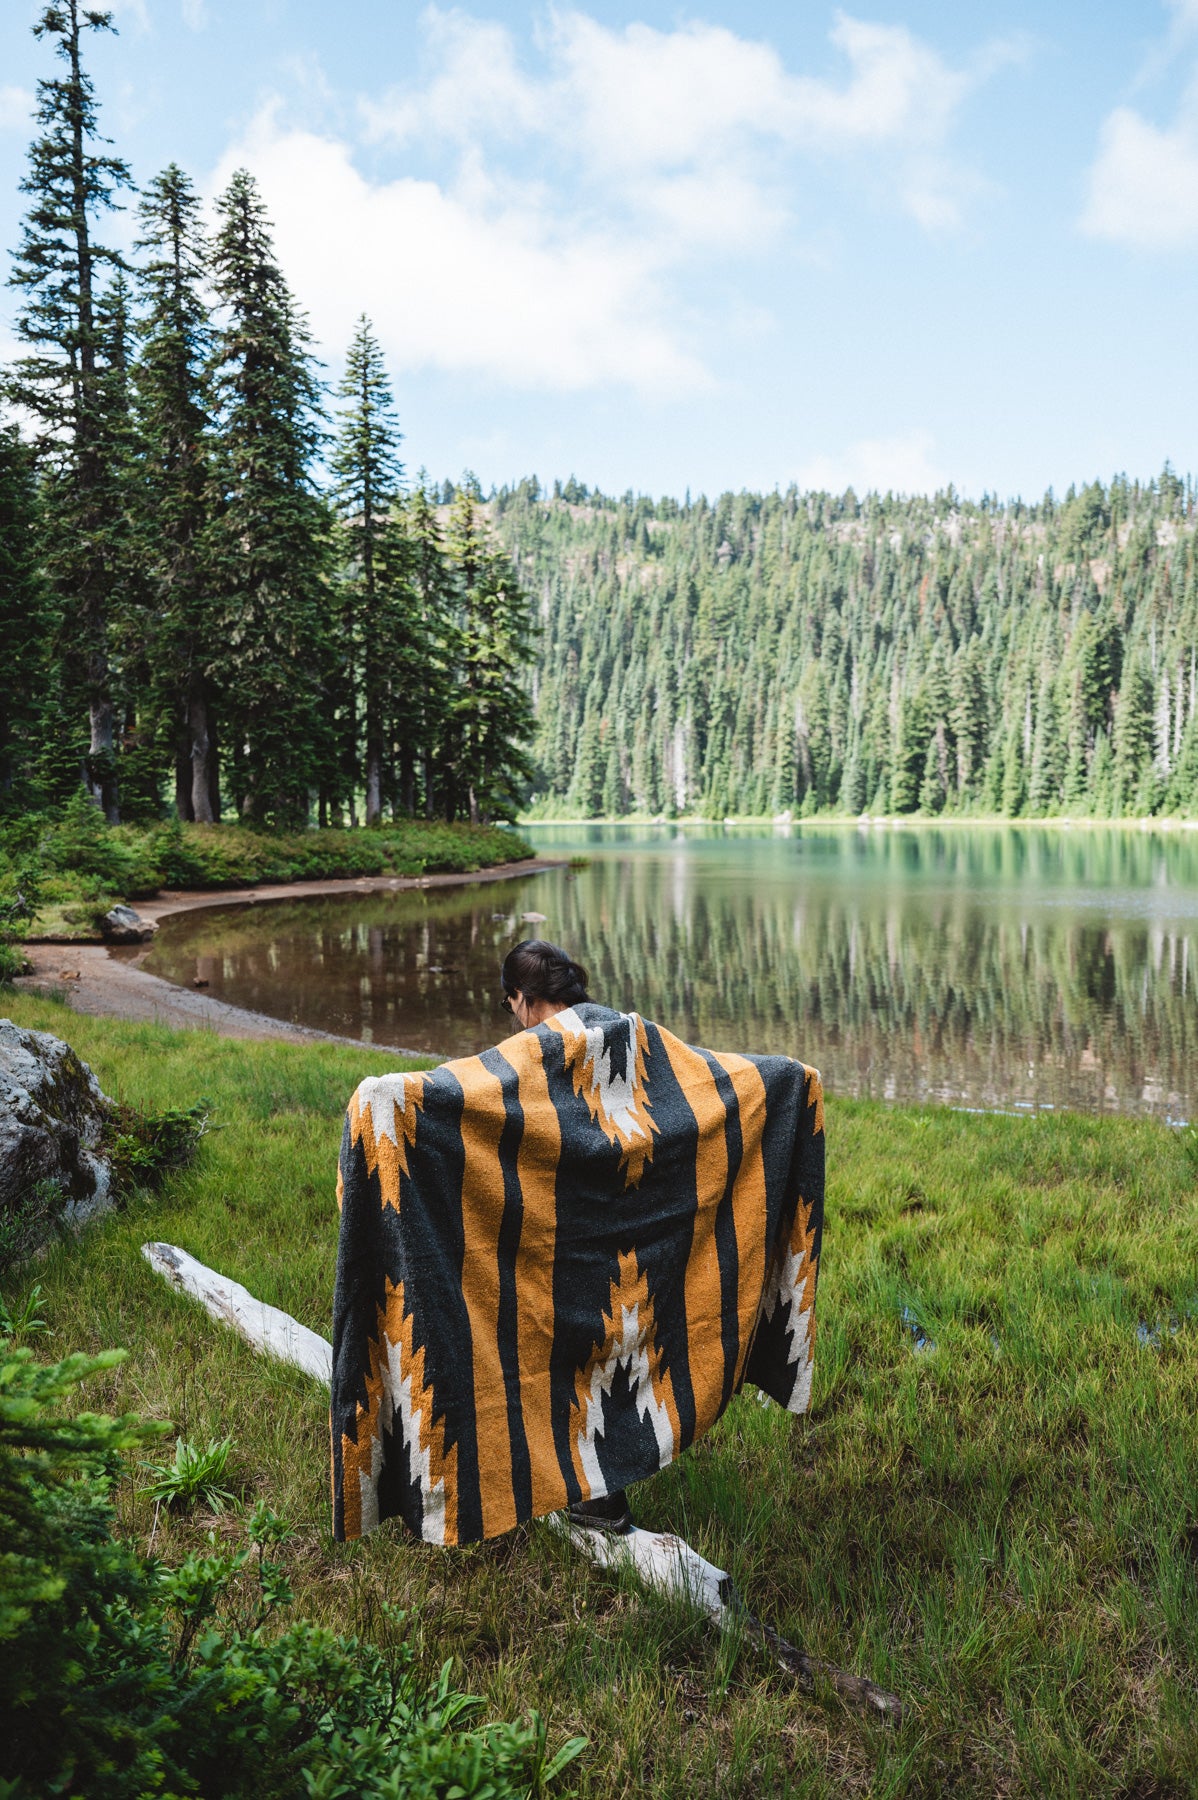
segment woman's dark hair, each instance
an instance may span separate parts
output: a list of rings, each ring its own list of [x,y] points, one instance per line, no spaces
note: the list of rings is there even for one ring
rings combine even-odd
[[[560,947],[543,940],[535,939],[520,942],[508,953],[501,967],[501,985],[508,995],[518,992],[528,1001],[545,1000],[568,1005],[588,1001],[587,972]]]

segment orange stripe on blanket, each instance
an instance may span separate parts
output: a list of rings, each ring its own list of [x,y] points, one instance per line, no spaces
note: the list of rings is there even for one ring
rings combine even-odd
[[[766,1120],[766,1097],[764,1081],[757,1067],[745,1058],[730,1054],[715,1053],[715,1059],[728,1075],[738,1098],[742,1146],[741,1164],[734,1182],[732,1199],[736,1233],[739,1270],[738,1287],[740,1302],[738,1311],[739,1345],[734,1386],[739,1386],[756,1325],[765,1276],[767,1215],[765,1174],[762,1143]]]
[[[695,1164],[697,1204],[691,1247],[685,1273],[685,1300],[688,1361],[696,1409],[695,1437],[708,1429],[720,1410],[724,1380],[721,1326],[721,1282],[715,1234],[716,1219],[727,1181],[728,1167],[725,1131],[726,1111],[708,1060],[664,1031],[660,1036],[679,1086],[694,1115],[698,1129]]]
[[[560,1124],[550,1097],[540,1040],[530,1031],[503,1053],[518,1073],[518,1098],[526,1120],[516,1168],[523,1201],[523,1219],[516,1259],[516,1291],[518,1299],[517,1348],[522,1413],[531,1466],[532,1511],[535,1517],[554,1510],[567,1503],[566,1481],[557,1458],[552,1423],[550,1366],[554,1335],[553,1280],[556,1239],[556,1177],[561,1148]],[[527,1126],[535,1118],[538,1128],[535,1141]]]
[[[465,1156],[462,1184],[465,1242],[461,1284],[470,1322],[476,1430],[480,1449],[484,1444],[489,1476],[481,1485],[483,1535],[489,1538],[511,1529],[516,1524],[507,1400],[498,1343],[498,1320],[500,1291],[498,1245],[504,1210],[504,1178],[498,1150],[506,1121],[502,1082],[475,1057],[455,1063],[454,1071],[464,1091],[462,1137]]]

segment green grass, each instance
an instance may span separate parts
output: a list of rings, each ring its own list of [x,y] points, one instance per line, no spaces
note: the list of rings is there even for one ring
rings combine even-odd
[[[418,1606],[429,1659],[456,1656],[460,1686],[485,1695],[490,1716],[511,1717],[532,1705],[548,1716],[551,1742],[580,1731],[591,1739],[574,1781],[585,1796],[1064,1795],[1170,1800],[1198,1790],[1198,1137],[1147,1122],[1062,1115],[1020,1119],[829,1102],[829,1187],[814,1412],[800,1423],[744,1394],[696,1450],[633,1495],[642,1522],[675,1530],[734,1575],[750,1606],[800,1646],[903,1695],[908,1715],[897,1731],[789,1689],[754,1648],[723,1641],[684,1611],[593,1574],[541,1525],[469,1551],[446,1552],[405,1540],[393,1525],[355,1546],[329,1540],[326,1403],[300,1375],[262,1361],[151,1275],[137,1251],[146,1238],[171,1240],[327,1335],[336,1240],[333,1186],[342,1106],[356,1082],[388,1059],[336,1046],[254,1045],[70,1015],[50,1002],[5,993],[0,1011],[67,1037],[116,1097],[157,1111],[209,1097],[216,1127],[191,1170],[46,1257],[8,1296],[40,1278],[53,1337],[36,1341],[39,1356],[123,1344],[132,1354],[85,1403],[169,1420],[194,1443],[234,1436],[227,1483],[248,1505],[261,1496],[299,1527],[287,1555],[301,1613],[368,1636],[381,1630],[381,1602]],[[229,1519],[162,1514],[155,1551],[171,1559]],[[153,1515],[134,1468],[119,1494],[122,1524],[145,1548]]]

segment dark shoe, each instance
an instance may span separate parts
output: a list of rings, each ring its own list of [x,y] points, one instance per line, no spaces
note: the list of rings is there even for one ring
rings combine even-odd
[[[569,1523],[613,1535],[625,1535],[634,1528],[634,1523],[624,1490],[612,1494],[585,1501],[573,1501],[568,1508]]]

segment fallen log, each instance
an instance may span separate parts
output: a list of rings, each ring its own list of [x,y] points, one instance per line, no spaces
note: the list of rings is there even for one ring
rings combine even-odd
[[[757,1643],[804,1692],[814,1692],[822,1682],[850,1704],[897,1724],[902,1715],[902,1701],[866,1679],[840,1670],[796,1648],[748,1610],[728,1573],[705,1559],[681,1538],[636,1527],[626,1534],[614,1535],[572,1523],[560,1512],[547,1521],[595,1566],[614,1571],[631,1568],[647,1588],[690,1604],[706,1614],[723,1631],[734,1632]],[[327,1387],[331,1384],[332,1344],[285,1313],[256,1299],[247,1289],[212,1270],[181,1249],[160,1242],[142,1245],[142,1253],[152,1268],[178,1290],[199,1302],[211,1316],[235,1330],[256,1351],[301,1369]]]
[[[847,1703],[896,1723],[902,1719],[902,1700],[865,1678],[849,1674],[796,1648],[748,1610],[728,1573],[707,1561],[681,1538],[636,1527],[624,1534],[613,1535],[574,1524],[559,1512],[546,1522],[565,1536],[596,1565],[614,1572],[630,1566],[648,1588],[687,1601],[708,1615],[722,1631],[737,1633],[761,1646],[783,1672],[792,1677],[804,1692],[813,1693],[821,1682],[832,1689]]]
[[[255,1298],[246,1288],[212,1270],[181,1249],[161,1242],[142,1245],[142,1253],[152,1268],[178,1290],[198,1301],[212,1317],[235,1330],[253,1350],[297,1367],[325,1385],[331,1386],[332,1351],[330,1342],[299,1323],[292,1316]]]

